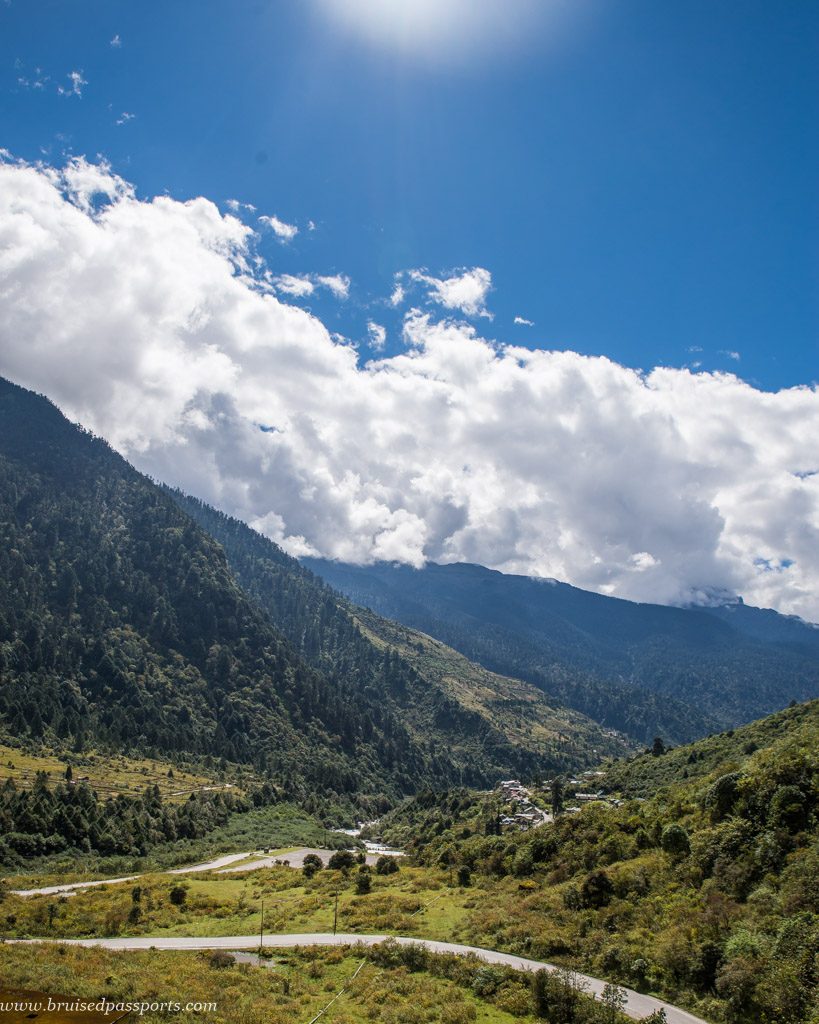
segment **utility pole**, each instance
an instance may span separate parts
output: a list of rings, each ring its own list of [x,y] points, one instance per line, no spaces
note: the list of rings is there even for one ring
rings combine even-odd
[[[264,918],[264,898],[261,901],[261,917],[260,926],[259,949],[259,957],[260,959],[262,954],[263,940]]]
[[[334,894],[335,899],[334,908],[334,912],[333,933],[335,936],[337,929],[338,905],[338,890]]]

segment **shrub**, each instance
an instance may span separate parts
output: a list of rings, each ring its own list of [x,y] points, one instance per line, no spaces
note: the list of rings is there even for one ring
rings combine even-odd
[[[208,959],[209,966],[216,969],[224,969],[232,966],[236,963],[234,955],[222,950],[216,950],[211,953]]]
[[[614,887],[607,873],[603,871],[596,871],[588,875],[582,884],[580,892],[580,905],[585,908],[598,909],[608,906],[611,901],[614,891]]]
[[[350,870],[356,863],[356,858],[352,851],[346,850],[340,850],[333,853],[329,859],[328,866],[330,869],[341,870]]]
[[[400,868],[396,857],[387,855],[381,855],[376,862],[376,873],[380,875],[386,875],[398,872]]]
[[[673,823],[664,828],[661,835],[661,845],[663,850],[667,853],[676,858],[681,858],[687,856],[690,852],[690,843],[687,831],[680,825]]]
[[[185,905],[187,896],[187,887],[183,885],[175,885],[170,889],[169,898],[172,905],[181,907]]]

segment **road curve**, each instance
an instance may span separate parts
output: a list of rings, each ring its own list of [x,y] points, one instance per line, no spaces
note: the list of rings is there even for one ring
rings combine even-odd
[[[372,935],[316,933],[297,933],[293,934],[265,934],[264,945],[268,948],[284,948],[296,946],[333,945],[374,945],[390,938],[401,944],[424,946],[433,952],[463,955],[473,954],[487,962],[508,966],[518,970],[535,971],[543,969],[553,971],[557,969],[554,965],[497,951],[453,943],[419,938]],[[259,935],[246,936],[200,937],[144,937],[96,939],[30,939],[6,940],[7,943],[21,944],[44,943],[123,950],[167,949],[171,950],[252,949],[259,946]],[[634,1020],[639,1020],[660,1009],[665,1010],[668,1024],[707,1024],[705,1020],[653,997],[623,988],[627,998],[625,1013]],[[585,975],[575,975],[589,993],[599,998],[607,982]]]
[[[283,864],[293,868],[301,868],[307,855],[311,854],[318,855],[325,861],[336,851],[330,849],[302,847],[288,852],[276,853],[242,864],[254,855],[254,850],[222,856],[206,862],[169,869],[158,870],[150,874],[181,875],[214,871],[221,874],[248,872]],[[42,895],[72,895],[76,892],[85,889],[134,881],[144,876],[143,873],[128,876],[54,885],[38,888],[9,890],[11,895],[26,897]],[[377,862],[380,854],[374,853],[366,853],[366,863],[373,867]],[[394,851],[391,855],[398,855]]]
[[[41,895],[70,895],[79,890],[101,886],[118,884],[136,880],[144,876],[142,873],[128,876],[62,884],[38,888],[9,890],[10,894],[22,897],[27,897]],[[226,855],[207,862],[156,872],[170,875],[197,873],[220,869],[252,856],[252,851],[236,854]]]

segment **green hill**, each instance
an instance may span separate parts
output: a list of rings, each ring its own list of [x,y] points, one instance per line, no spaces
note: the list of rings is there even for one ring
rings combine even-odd
[[[304,800],[317,793],[326,799],[394,796],[413,791],[421,778],[462,778],[448,752],[417,742],[395,713],[388,688],[375,694],[340,673],[331,679],[309,665],[237,583],[219,546],[158,487],[127,464],[102,441],[68,422],[49,402],[6,382],[0,384],[0,724],[12,735],[54,741],[80,750],[87,743],[153,756],[179,752],[251,763],[279,784],[286,794]]]
[[[788,709],[746,727],[655,756],[647,754],[608,766],[604,784],[611,796],[528,832],[496,831],[498,796],[460,791],[421,794],[383,819],[384,838],[412,837],[413,854],[425,863],[461,865],[478,877],[472,913],[462,933],[470,941],[559,961],[665,997],[718,1024],[817,1024],[819,1010],[819,700]],[[575,802],[569,786],[566,804]]]

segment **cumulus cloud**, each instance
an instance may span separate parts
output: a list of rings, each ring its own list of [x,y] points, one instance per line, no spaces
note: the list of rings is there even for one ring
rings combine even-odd
[[[284,222],[274,215],[263,215],[258,218],[260,223],[270,228],[279,239],[284,242],[290,242],[298,233],[298,227]]]
[[[524,326],[535,326],[533,321],[518,315],[514,317],[514,324]]]
[[[349,297],[350,279],[345,275],[342,274],[325,276],[318,275],[314,278],[318,284],[328,289],[339,299],[345,299]]]
[[[427,286],[430,300],[450,310],[455,310],[472,317],[486,317],[491,319],[491,315],[486,308],[486,298],[492,286],[491,272],[479,266],[471,269],[463,269],[446,278],[438,278],[431,276],[422,270],[412,270],[408,272],[409,281]]]
[[[384,349],[386,340],[387,333],[385,327],[371,320],[367,325],[370,348],[378,353]]]
[[[301,276],[284,274],[274,279],[274,287],[279,291],[292,296],[301,297],[313,294],[315,290],[315,286],[308,276]]]
[[[741,593],[749,601],[819,620],[819,393],[811,386],[764,393],[731,374],[659,368],[645,375],[600,357],[525,349],[482,338],[475,326],[413,310],[405,320],[406,351],[361,364],[354,348],[334,338],[319,319],[262,286],[251,228],[202,197],[182,203],[163,195],[146,201],[105,166],[73,161],[61,171],[10,163],[0,166],[0,373],[51,396],[68,415],[104,436],[139,468],[204,498],[251,523],[290,550],[352,560],[475,561],[508,571],[562,579],[601,592],[662,603],[712,599],[715,592]]]

